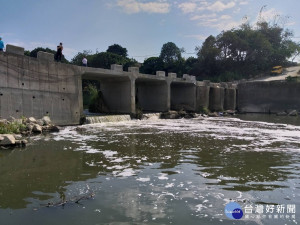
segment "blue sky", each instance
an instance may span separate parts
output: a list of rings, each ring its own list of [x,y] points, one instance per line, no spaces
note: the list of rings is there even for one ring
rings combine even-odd
[[[261,14],[264,19],[277,22],[294,31],[295,41],[300,42],[300,12],[300,0],[294,0],[184,0],[180,1],[172,0],[0,0],[0,35],[5,43],[21,46],[28,51],[40,46],[55,49],[59,42],[63,42],[65,55],[69,60],[78,52],[83,50],[106,51],[108,46],[116,43],[128,49],[129,57],[135,58],[141,62],[148,57],[159,55],[162,45],[170,41],[175,43],[179,47],[185,49],[184,57],[195,56],[195,47],[200,46],[208,35],[217,35],[222,31],[238,26],[247,19],[251,24],[257,21],[260,10],[264,6]]]

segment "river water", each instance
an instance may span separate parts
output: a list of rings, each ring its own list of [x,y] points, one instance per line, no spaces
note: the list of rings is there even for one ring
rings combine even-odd
[[[243,115],[239,118],[205,118],[170,120],[159,120],[154,117],[147,120],[95,124],[82,126],[87,130],[75,131],[73,127],[65,127],[60,133],[30,138],[30,144],[24,149],[0,150],[0,224],[11,225],[25,224],[36,225],[70,224],[74,225],[105,224],[176,224],[180,225],[207,224],[296,224],[300,222],[300,127],[298,118],[288,118],[287,122],[281,117]],[[239,220],[234,220],[227,217],[224,211],[229,202],[238,203],[243,211],[243,217]],[[68,201],[63,205],[58,204],[64,200]],[[94,193],[93,199],[88,197]],[[44,207],[49,203],[51,207]],[[74,202],[83,197],[79,202]]]

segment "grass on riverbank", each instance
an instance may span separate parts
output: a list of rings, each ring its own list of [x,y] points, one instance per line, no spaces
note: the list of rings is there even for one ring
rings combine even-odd
[[[19,134],[23,131],[26,130],[26,126],[23,124],[15,121],[13,122],[6,122],[8,123],[2,122],[0,120],[0,134]]]

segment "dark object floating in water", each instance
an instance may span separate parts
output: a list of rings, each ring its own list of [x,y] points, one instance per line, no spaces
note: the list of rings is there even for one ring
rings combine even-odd
[[[90,194],[82,196],[78,196],[74,198],[72,198],[68,200],[66,200],[62,199],[62,201],[54,203],[52,202],[50,202],[41,206],[45,207],[57,207],[61,206],[63,207],[67,204],[73,204],[71,203],[79,204],[79,202],[83,200],[94,199],[92,198],[96,195],[93,193]]]

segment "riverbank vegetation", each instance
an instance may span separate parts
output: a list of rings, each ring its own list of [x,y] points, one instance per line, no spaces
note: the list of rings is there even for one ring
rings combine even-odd
[[[20,134],[21,132],[26,130],[26,126],[24,124],[17,121],[14,121],[10,122],[6,120],[0,120],[0,134]]]

